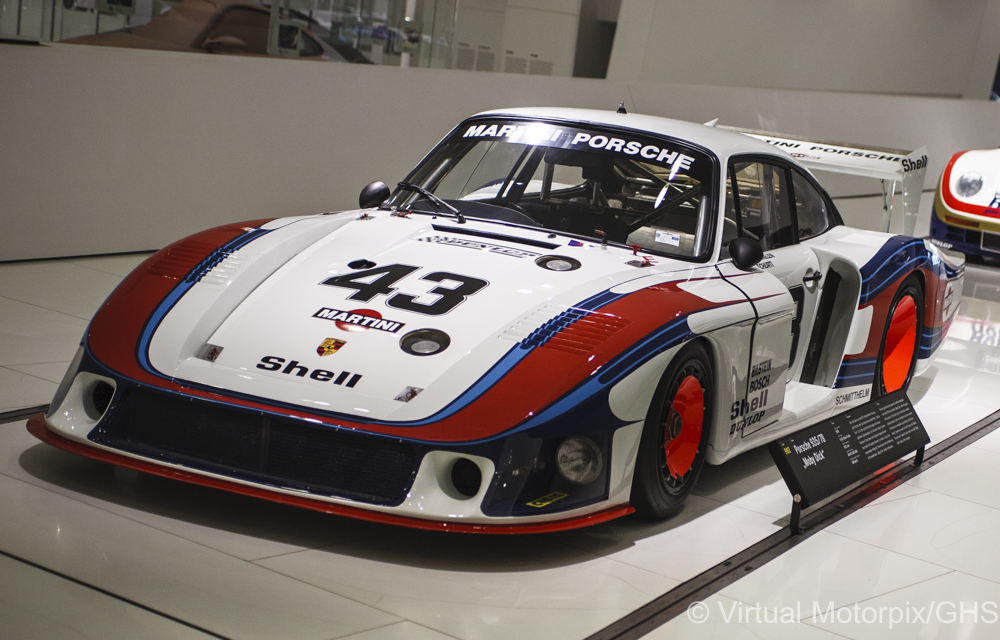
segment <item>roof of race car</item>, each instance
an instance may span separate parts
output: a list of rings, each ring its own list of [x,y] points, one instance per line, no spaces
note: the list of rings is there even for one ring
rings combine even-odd
[[[480,113],[475,116],[504,116],[533,117],[620,127],[686,140],[714,151],[723,161],[731,155],[742,153],[763,153],[781,156],[793,162],[795,158],[771,145],[746,135],[706,125],[660,117],[632,113],[622,114],[609,110],[546,107],[548,108],[516,108],[492,110]]]

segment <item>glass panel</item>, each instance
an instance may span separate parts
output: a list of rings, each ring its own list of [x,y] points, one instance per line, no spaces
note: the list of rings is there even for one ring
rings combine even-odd
[[[465,2],[454,0],[281,0],[279,17],[304,23],[307,31],[300,57],[378,65],[444,68],[513,73],[572,76],[576,47],[575,35],[582,14],[578,2],[544,3],[508,0]],[[0,0],[0,35],[126,48],[211,52],[215,54],[265,54],[258,36],[251,36],[246,50],[229,39],[203,47],[208,29],[210,38],[228,37],[246,40],[223,24],[221,32],[215,26],[225,12],[236,7],[270,14],[270,0],[247,2],[203,0],[105,0],[113,6],[134,5],[134,15],[98,14],[96,0]]]
[[[784,168],[755,162],[734,164],[737,179],[743,234],[759,241],[763,249],[767,250],[789,245],[794,243],[794,234],[787,192],[785,186],[786,176]]]
[[[601,240],[606,233],[608,241],[638,246],[646,251],[704,259],[713,244],[713,217],[708,203],[714,191],[714,163],[709,157],[679,141],[618,132],[566,127],[558,124],[535,121],[479,120],[460,128],[413,172],[408,181],[436,194],[469,216],[544,227]],[[407,190],[396,190],[388,205],[438,212],[423,195]]]
[[[300,51],[300,57],[312,57],[321,56],[323,52],[321,47],[313,38],[306,34],[302,34],[302,47]]]
[[[797,171],[793,171],[792,176],[799,236],[801,240],[813,237],[822,233],[830,227],[830,222],[825,199],[821,195],[806,178]]]
[[[506,145],[494,142],[488,142],[477,146],[459,160],[455,165],[442,179],[435,191],[441,198],[452,199],[482,200],[496,197],[507,175],[519,160],[524,149],[517,145]]]
[[[246,44],[245,54],[266,54],[268,42],[270,15],[262,11],[238,8],[234,8],[226,12],[207,36],[206,41],[222,37],[229,37],[238,39]]]

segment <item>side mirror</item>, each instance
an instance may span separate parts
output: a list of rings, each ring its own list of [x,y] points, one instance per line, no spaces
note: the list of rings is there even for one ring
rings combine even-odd
[[[733,264],[739,269],[743,271],[748,271],[763,259],[763,250],[761,246],[757,241],[747,237],[738,237],[729,244],[729,251]]]
[[[375,181],[363,188],[359,197],[359,204],[361,208],[370,208],[378,206],[390,196],[390,189],[386,184],[380,181]]]
[[[202,48],[211,53],[222,52],[231,52],[244,51],[248,48],[246,42],[233,36],[219,36],[219,37],[208,39],[203,43]]]

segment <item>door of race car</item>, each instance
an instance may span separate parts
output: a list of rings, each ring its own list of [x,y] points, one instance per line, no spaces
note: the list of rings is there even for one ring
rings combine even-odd
[[[784,385],[789,382],[813,382],[819,353],[814,353],[823,342],[809,339],[815,321],[823,276],[818,258],[811,248],[798,242],[800,236],[811,237],[826,230],[829,225],[825,200],[804,175],[781,161],[758,158],[737,158],[729,167],[724,246],[735,236],[743,235],[760,242],[765,255],[757,267],[777,279],[789,292],[793,306],[790,325],[761,322],[755,327],[752,352],[761,362],[752,361],[747,386],[747,399],[752,404],[756,391],[776,388],[783,403]],[[766,418],[761,424],[744,424],[740,433],[745,437],[768,425]],[[769,352],[779,352],[788,369],[779,368],[772,358],[763,357]],[[773,398],[769,394],[767,405],[770,410]]]
[[[795,310],[790,334],[788,380],[812,382],[817,354],[809,354],[807,350],[817,348],[808,338],[813,325],[823,276],[818,258],[811,248],[797,242],[797,213],[803,209],[800,199],[811,202],[808,182],[797,172],[792,171],[794,178],[789,182],[790,167],[778,163],[752,160],[732,162],[731,179],[736,181],[738,197],[732,215],[738,216],[737,223],[739,232],[758,241],[764,250],[764,257],[757,266],[778,278],[788,290],[795,304]]]

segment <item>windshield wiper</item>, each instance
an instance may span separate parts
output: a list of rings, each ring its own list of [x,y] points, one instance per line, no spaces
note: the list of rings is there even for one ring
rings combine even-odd
[[[443,206],[452,212],[458,219],[460,223],[465,223],[464,217],[459,210],[431,192],[419,186],[406,182],[400,182],[396,185],[400,188],[416,192],[427,197],[439,210]]]

